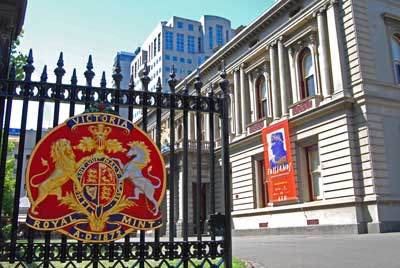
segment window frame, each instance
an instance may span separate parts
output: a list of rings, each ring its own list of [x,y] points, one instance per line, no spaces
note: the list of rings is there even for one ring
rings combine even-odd
[[[177,21],[177,28],[179,29],[183,29],[184,27],[184,23],[181,21]]]
[[[187,37],[187,41],[188,51],[186,51],[190,54],[195,54],[195,37],[191,35],[188,35]]]
[[[170,31],[166,31],[165,45],[165,49],[168,50],[173,50],[173,32]]]
[[[297,62],[298,67],[299,83],[299,87],[300,93],[299,95],[301,100],[304,99],[318,95],[317,84],[317,75],[316,64],[314,60],[313,53],[312,49],[308,47],[305,47],[300,50]],[[305,72],[305,58],[310,57],[312,64],[312,74],[308,76]],[[312,95],[309,88],[307,83],[310,78],[312,78],[312,79],[314,94]]]
[[[254,194],[253,193],[254,199],[254,208],[264,208],[269,206],[268,184],[265,169],[265,161],[263,155],[264,154],[259,154],[252,157],[252,164],[254,177],[253,178],[255,187],[253,188]]]
[[[306,168],[307,176],[308,194],[308,198],[310,202],[314,201],[323,200],[323,185],[322,181],[323,179],[321,175],[322,172],[320,156],[320,152],[319,148],[317,144],[313,144],[305,147],[304,148],[306,156]],[[317,153],[318,159],[318,168],[314,170],[313,169],[312,171],[310,155],[311,157],[311,152]],[[316,184],[313,178],[313,174],[316,174],[314,173],[319,173],[318,181]],[[317,183],[318,185],[319,194],[315,193],[316,189],[316,185]]]
[[[209,49],[213,49],[214,46],[213,41],[213,27],[209,26],[211,27],[208,27],[208,33]]]
[[[217,47],[222,46],[223,46],[224,42],[223,37],[223,26],[218,24],[216,26],[216,45]]]
[[[395,59],[394,52],[393,54],[395,48],[393,46],[393,42],[397,42],[398,46],[400,47],[400,32],[395,32],[391,34],[390,41],[390,45],[391,57],[393,64],[394,80],[397,85],[400,85],[400,57],[399,59]],[[399,56],[400,54],[400,49],[399,50]]]
[[[269,111],[268,113],[269,107],[269,96],[268,91],[269,93],[269,88],[267,82],[267,80],[264,75],[259,75],[256,80],[255,88],[256,90],[256,118],[258,120],[266,118],[269,116]],[[262,90],[261,86],[263,81],[264,83],[266,88],[265,89],[266,96],[263,96],[266,98],[262,98]],[[263,105],[264,101],[266,106],[266,108],[264,112]]]
[[[181,33],[177,33],[176,38],[176,51],[180,52],[184,52],[184,43],[185,45],[184,39],[185,35]]]

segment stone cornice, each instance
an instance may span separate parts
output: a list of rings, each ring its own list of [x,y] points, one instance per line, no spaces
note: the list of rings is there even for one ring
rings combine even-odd
[[[299,25],[305,21],[312,19],[313,12],[328,4],[330,0],[322,1],[315,1],[306,7],[304,7],[302,11],[295,15],[286,22],[276,27],[272,32],[272,33],[261,39],[259,41],[252,49],[245,52],[238,57],[234,58],[229,57],[243,45],[243,40],[253,32],[258,33],[260,32],[260,28],[264,27],[277,17],[278,15],[273,13],[275,13],[282,10],[288,5],[292,6],[296,5],[297,1],[281,0],[259,17],[251,24],[247,27],[218,51],[209,58],[200,68],[201,73],[206,75],[211,72],[219,65],[220,60],[224,59],[227,64],[227,72],[230,72],[242,63],[247,61],[254,55],[266,49],[267,45],[274,41],[278,38],[286,33],[289,29],[293,29],[295,26]],[[186,78],[189,82],[195,78],[193,73]],[[210,79],[218,79],[217,74]],[[182,83],[177,86],[178,89],[184,85]]]
[[[392,22],[400,23],[400,16],[394,14],[388,13],[387,14],[386,12],[381,15],[384,20],[384,21],[389,22],[387,21]]]

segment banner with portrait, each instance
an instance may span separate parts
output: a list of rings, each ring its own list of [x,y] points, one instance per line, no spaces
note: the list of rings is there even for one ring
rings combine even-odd
[[[297,195],[292,158],[291,153],[288,120],[285,120],[262,129],[262,138],[264,146],[264,153],[266,178],[268,187],[269,202],[273,203],[297,200]]]

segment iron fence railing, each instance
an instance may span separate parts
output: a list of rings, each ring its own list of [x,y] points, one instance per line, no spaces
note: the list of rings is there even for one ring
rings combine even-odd
[[[10,239],[5,239],[3,232],[0,244],[0,261],[18,266],[33,263],[45,267],[77,267],[77,263],[83,263],[85,267],[146,267],[190,267],[218,267],[224,263],[225,267],[231,268],[231,220],[230,216],[231,202],[231,183],[229,177],[228,110],[228,83],[223,66],[221,70],[221,96],[215,96],[212,89],[206,97],[200,94],[202,85],[199,75],[194,84],[195,95],[190,95],[188,86],[178,94],[174,92],[177,84],[173,67],[169,82],[169,93],[163,93],[159,78],[155,93],[148,91],[149,78],[146,65],[141,75],[142,91],[135,90],[132,78],[128,89],[120,89],[120,83],[122,79],[120,64],[117,60],[113,75],[115,88],[108,88],[103,71],[100,87],[91,86],[94,75],[91,56],[85,72],[86,86],[78,85],[75,68],[69,84],[62,83],[65,72],[63,65],[63,56],[61,52],[55,71],[56,83],[48,83],[47,66],[43,68],[40,81],[31,81],[34,70],[32,50],[30,51],[27,62],[24,68],[25,78],[22,82],[15,80],[15,68],[10,67],[9,78],[0,80],[0,132],[1,142],[0,167],[0,223],[6,222],[6,216],[2,213],[7,155],[7,146],[9,141],[11,116],[14,111],[15,101],[22,101],[22,108],[16,166],[15,185]],[[133,110],[140,108],[142,112],[141,128],[146,132],[149,121],[148,112],[154,109],[156,125],[155,144],[161,148],[161,114],[167,110],[170,129],[174,129],[177,113],[182,113],[183,127],[182,139],[177,140],[173,130],[169,135],[170,146],[168,151],[169,169],[168,183],[170,208],[175,208],[176,181],[178,176],[176,168],[177,164],[176,153],[178,147],[182,157],[182,172],[183,180],[182,237],[176,237],[176,211],[170,209],[167,232],[169,239],[163,238],[160,229],[155,230],[152,238],[147,237],[145,231],[139,231],[138,239],[129,234],[121,241],[100,244],[79,242],[68,240],[64,234],[55,238],[54,232],[48,231],[41,233],[42,239],[37,238],[39,232],[27,227],[26,238],[22,240],[18,237],[19,223],[19,204],[24,171],[24,155],[29,105],[35,101],[38,105],[34,114],[29,114],[30,118],[36,117],[36,143],[41,139],[45,113],[45,104],[50,103],[54,106],[53,119],[53,126],[58,126],[61,115],[60,104],[67,104],[69,116],[75,115],[77,105],[84,105],[87,112],[101,103],[117,114],[123,108],[128,110],[128,119],[132,120]],[[194,224],[200,227],[200,213],[202,174],[202,158],[205,151],[208,155],[208,175],[210,184],[211,214],[223,213],[222,221],[212,221],[209,235],[205,236],[199,231],[194,239],[189,237],[189,209],[188,205],[189,169],[188,156],[189,151],[196,150],[196,192],[193,204],[197,206]],[[216,161],[214,149],[214,127],[209,127],[209,141],[205,144],[201,139],[201,114],[209,114],[209,125],[214,126],[215,115],[220,116],[221,126],[222,178],[224,182],[224,208],[217,210],[216,205],[215,187]],[[188,141],[188,114],[191,112],[196,114],[196,144]],[[222,236],[217,236],[215,230],[222,231]],[[192,259],[202,260],[196,262]]]

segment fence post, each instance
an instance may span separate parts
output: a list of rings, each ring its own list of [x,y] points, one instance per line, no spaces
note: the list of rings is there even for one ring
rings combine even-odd
[[[232,268],[232,248],[231,225],[231,200],[232,196],[231,192],[231,188],[229,151],[229,139],[228,116],[229,94],[228,90],[229,86],[229,82],[226,78],[226,74],[225,70],[224,61],[221,62],[220,76],[222,79],[219,84],[221,88],[222,92],[222,175],[224,184],[225,212],[224,244],[224,254],[225,268]]]

